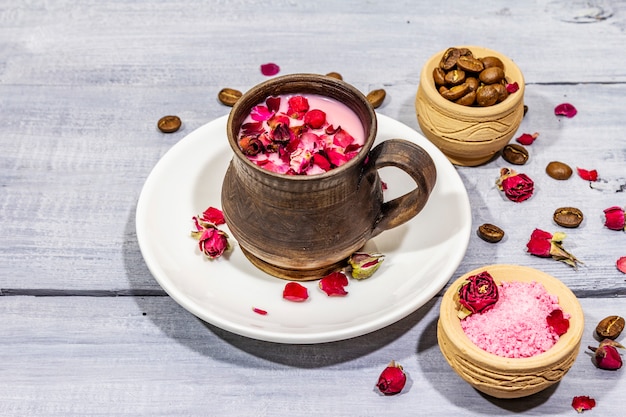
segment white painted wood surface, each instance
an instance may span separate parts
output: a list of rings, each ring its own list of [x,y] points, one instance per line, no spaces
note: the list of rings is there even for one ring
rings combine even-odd
[[[599,403],[591,414],[620,415],[626,407],[624,370],[610,372],[594,369],[585,346],[596,343],[591,333],[596,322],[608,314],[625,315],[626,276],[615,269],[615,261],[626,254],[626,234],[603,228],[602,209],[613,205],[626,206],[626,193],[595,190],[577,176],[560,183],[544,175],[545,165],[552,160],[599,171],[600,178],[626,184],[626,142],[624,138],[626,3],[615,1],[460,2],[256,1],[83,2],[7,1],[0,1],[0,107],[3,117],[0,162],[0,350],[0,416],[174,415],[267,416],[300,415],[366,416],[383,415],[572,415],[571,400],[574,395],[592,395]],[[483,222],[497,223],[508,233],[504,241],[493,246],[472,235],[468,251],[454,277],[481,265],[506,262],[537,267],[560,278],[581,298],[587,325],[579,357],[570,373],[554,388],[527,399],[502,401],[480,395],[456,376],[438,351],[435,332],[438,298],[395,325],[357,339],[313,346],[289,346],[250,340],[202,323],[165,295],[147,269],[137,246],[134,217],[137,197],[152,167],[167,150],[191,131],[229,111],[215,99],[222,86],[244,90],[267,78],[258,69],[263,62],[279,63],[282,73],[337,71],[363,92],[383,86],[389,95],[378,111],[418,130],[412,106],[422,63],[439,50],[458,44],[481,45],[507,53],[523,69],[527,84],[525,101],[530,109],[519,131],[541,135],[531,147],[531,161],[520,169],[536,181],[537,193],[531,200],[517,205],[504,199],[493,184],[504,161],[497,159],[478,168],[457,168],[470,194],[474,229]],[[586,214],[582,226],[569,232],[564,246],[586,264],[578,269],[525,254],[525,243],[534,227],[556,232],[551,216],[556,207],[577,206]],[[411,381],[399,397],[382,397],[373,390],[378,374],[392,358],[402,363]],[[156,130],[156,121],[165,114],[177,114],[184,121],[182,130],[167,136]],[[574,119],[555,118],[553,107],[567,100],[580,110]]]

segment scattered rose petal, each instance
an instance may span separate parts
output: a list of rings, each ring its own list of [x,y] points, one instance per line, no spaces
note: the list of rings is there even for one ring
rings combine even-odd
[[[265,64],[260,65],[261,73],[266,76],[271,76],[276,75],[280,71],[280,67],[277,64],[273,63],[267,63]]]
[[[619,231],[626,230],[626,214],[625,210],[620,207],[616,206],[612,206],[604,210],[605,220],[604,226],[609,229]]]
[[[388,188],[388,186],[386,182],[385,181],[381,181],[381,186],[383,191],[386,191]]]
[[[616,263],[616,266],[619,271],[625,274],[626,274],[626,256],[619,258]]]
[[[539,135],[540,134],[536,132],[532,134],[525,133],[520,136],[516,139],[517,142],[523,145],[531,145],[536,139]]]
[[[225,219],[222,211],[214,207],[208,207],[202,214],[201,218],[199,219],[216,225],[220,225],[225,223]]]
[[[608,370],[616,370],[622,368],[622,359],[620,354],[617,350],[617,348],[625,348],[621,344],[610,339],[604,339],[597,348],[590,346],[587,347],[595,353],[594,360],[595,358],[595,364],[598,368]]]
[[[394,395],[400,393],[406,384],[406,375],[401,365],[392,360],[380,375],[377,384],[379,391],[385,395]]]
[[[348,294],[344,287],[348,285],[348,281],[347,277],[344,273],[340,272],[333,272],[328,275],[322,278],[319,282],[319,288],[323,291],[329,296],[344,296]]]
[[[560,115],[568,117],[566,118],[571,118],[575,116],[577,114],[577,110],[572,104],[568,103],[564,103],[557,105],[554,110],[555,114],[556,115]]]
[[[596,406],[596,400],[587,396],[575,396],[572,402],[572,406],[578,413],[582,413],[583,411],[590,410]]]
[[[302,302],[308,299],[308,289],[302,285],[296,282],[288,282],[285,286],[283,292],[283,298],[295,302]]]
[[[264,310],[259,308],[254,307],[252,308],[253,312],[254,312],[260,315],[267,315],[268,313],[268,312]]]
[[[562,310],[558,309],[552,311],[547,317],[547,322],[548,326],[552,327],[555,332],[556,332],[559,337],[565,334],[569,328],[569,319],[565,318]]]
[[[579,175],[583,180],[592,181],[597,181],[598,177],[598,175],[597,170],[588,170],[580,168],[577,167],[577,171]]]
[[[514,83],[509,83],[506,85],[506,89],[509,94],[511,94],[517,92],[519,89],[519,84],[516,82],[512,82]]]

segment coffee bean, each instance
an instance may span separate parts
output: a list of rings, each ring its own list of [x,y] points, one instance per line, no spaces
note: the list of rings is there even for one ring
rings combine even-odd
[[[501,82],[504,78],[504,72],[502,68],[498,67],[489,67],[480,72],[479,77],[480,81],[486,84],[493,84]]]
[[[343,80],[343,78],[341,74],[337,72],[329,72],[331,73],[327,73],[326,76],[340,80]]]
[[[479,60],[473,57],[469,56],[461,56],[457,61],[457,66],[461,69],[465,71],[476,73],[480,73],[484,68],[483,63]]]
[[[483,64],[484,68],[497,67],[504,69],[504,65],[500,59],[494,56],[488,56],[480,59],[480,60]]]
[[[458,85],[464,82],[465,80],[465,72],[462,70],[454,70],[447,72],[444,78],[446,83],[453,85]]]
[[[478,105],[483,107],[490,106],[496,103],[498,98],[498,93],[493,85],[483,85],[477,90],[477,94],[476,101]]]
[[[469,106],[473,105],[476,99],[476,92],[474,91],[469,91],[469,92],[454,102],[465,106]]]
[[[384,89],[377,89],[369,92],[366,97],[368,101],[374,108],[378,108],[383,102],[386,96],[386,93]]]
[[[503,230],[497,226],[492,224],[486,223],[479,226],[477,232],[478,236],[485,241],[492,243],[496,243],[502,240],[505,234]]]
[[[470,91],[477,91],[477,90],[480,85],[480,83],[478,79],[474,77],[466,77],[466,81],[464,81],[468,84]]]
[[[504,100],[508,97],[509,94],[507,89],[505,85],[501,83],[496,83],[498,84],[493,84],[493,86],[496,90],[498,95],[497,101],[498,103]]]
[[[556,161],[551,161],[546,167],[546,173],[551,177],[558,180],[566,180],[570,178],[573,172],[572,168],[566,164],[562,162]]]
[[[508,162],[515,165],[524,165],[528,161],[529,157],[528,150],[524,146],[516,144],[507,144],[502,151],[502,155],[503,159]]]
[[[164,133],[171,133],[176,132],[180,128],[182,123],[180,117],[172,115],[162,117],[157,124],[158,129]]]
[[[442,96],[447,99],[453,101],[457,100],[464,96],[469,90],[469,86],[465,83],[455,86],[441,93]]]
[[[436,67],[433,71],[433,78],[435,82],[435,84],[439,86],[447,84],[446,83],[445,76],[446,74],[444,70],[439,67]]]
[[[582,222],[584,217],[582,211],[577,208],[573,207],[562,207],[556,209],[553,215],[553,221],[560,226],[568,228],[575,228],[579,226]]]
[[[445,71],[452,69],[456,64],[458,59],[461,55],[460,49],[455,48],[448,48],[444,53],[440,62],[439,66]]]
[[[241,98],[242,94],[240,91],[234,89],[228,88],[223,88],[218,94],[218,98],[221,103],[228,106],[232,106]]]
[[[609,339],[614,340],[620,335],[623,330],[625,326],[625,321],[622,317],[613,315],[615,316],[609,316],[605,318],[599,322],[596,328],[596,332],[598,336],[602,339]]]

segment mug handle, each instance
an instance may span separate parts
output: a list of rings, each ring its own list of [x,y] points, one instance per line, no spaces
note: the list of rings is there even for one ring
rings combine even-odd
[[[372,149],[369,155],[368,166],[368,173],[376,174],[377,169],[389,166],[397,167],[407,173],[416,183],[416,188],[409,192],[392,200],[382,203],[381,213],[373,229],[372,237],[377,235],[386,230],[394,228],[406,222],[415,216],[424,208],[435,185],[437,176],[436,167],[430,155],[420,146],[412,142],[402,139],[390,139],[382,142]]]

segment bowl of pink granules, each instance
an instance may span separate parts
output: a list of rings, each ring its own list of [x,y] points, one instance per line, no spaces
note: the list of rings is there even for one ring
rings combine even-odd
[[[557,279],[539,270],[524,266],[499,264],[482,267],[469,272],[458,278],[446,291],[441,302],[437,333],[440,350],[454,371],[477,390],[496,398],[518,398],[534,394],[560,381],[572,366],[578,354],[584,326],[584,315],[579,302],[570,289]]]

